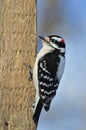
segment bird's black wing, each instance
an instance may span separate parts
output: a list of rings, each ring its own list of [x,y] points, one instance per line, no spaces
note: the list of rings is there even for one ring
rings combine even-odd
[[[58,87],[59,82],[57,78],[56,74],[58,67],[57,61],[58,62],[60,60],[58,56],[54,55],[54,53],[48,53],[50,54],[46,54],[43,58],[40,59],[42,60],[39,60],[38,65],[38,73],[39,87],[39,91],[41,100],[46,111],[48,111],[50,106],[51,101],[55,95],[56,94],[56,90]]]

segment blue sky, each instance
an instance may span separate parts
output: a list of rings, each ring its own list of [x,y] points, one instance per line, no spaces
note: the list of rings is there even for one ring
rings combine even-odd
[[[66,42],[66,62],[64,74],[61,80],[59,87],[57,91],[57,94],[52,103],[50,111],[47,114],[43,109],[40,119],[38,127],[38,130],[66,130],[77,130],[75,129],[82,130],[86,130],[86,105],[85,101],[86,97],[86,57],[85,59],[86,53],[86,5],[86,1],[84,0],[71,0],[73,1],[65,0],[53,0],[53,3],[52,0],[44,0],[42,1],[38,0],[37,9],[37,19],[38,23],[37,24],[37,29],[38,35],[47,36],[45,35],[54,34],[58,34],[64,37],[64,38]],[[38,51],[40,50],[41,46],[40,40],[38,38]]]

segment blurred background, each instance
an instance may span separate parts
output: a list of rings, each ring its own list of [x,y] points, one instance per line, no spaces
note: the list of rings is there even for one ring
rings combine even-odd
[[[86,0],[71,0],[73,1],[67,0],[38,0],[37,3],[37,35],[45,36],[53,34],[56,34],[61,36],[65,39],[66,45],[66,62],[64,74],[61,80],[57,93],[56,97],[53,100],[51,106],[50,111],[46,113],[44,110],[42,111],[39,122],[38,129],[39,130],[86,130]],[[39,51],[42,45],[40,39],[38,39],[38,46],[37,51]]]

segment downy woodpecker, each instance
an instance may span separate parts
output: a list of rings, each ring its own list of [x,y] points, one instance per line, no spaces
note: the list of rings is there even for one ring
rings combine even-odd
[[[50,107],[51,102],[55,95],[56,95],[56,91],[58,87],[59,83],[63,73],[65,64],[65,42],[63,38],[59,36],[55,35],[49,35],[51,36],[44,37],[38,36],[42,39],[43,45],[43,47],[39,52],[36,59],[33,71],[33,77],[34,83],[36,90],[36,95],[35,100],[32,107],[33,107],[33,118],[36,124],[38,123],[38,121],[42,108],[43,106],[46,112],[47,111],[48,111]]]

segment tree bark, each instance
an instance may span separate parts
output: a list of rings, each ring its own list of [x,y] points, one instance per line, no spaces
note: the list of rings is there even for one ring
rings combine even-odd
[[[0,0],[0,130],[36,130],[36,127],[32,119],[32,103],[34,99],[34,95],[35,93],[33,85],[33,82],[28,80],[28,68],[24,66],[24,63],[29,64],[33,67],[36,51],[36,1],[34,0]]]

